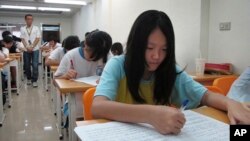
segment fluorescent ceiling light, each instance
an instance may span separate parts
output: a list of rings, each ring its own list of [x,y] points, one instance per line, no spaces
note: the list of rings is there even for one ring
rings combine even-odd
[[[9,9],[15,9],[28,10],[36,10],[37,8],[36,7],[26,6],[21,6],[7,5],[1,5],[0,8]]]
[[[87,2],[78,0],[44,0],[45,3],[53,3],[62,4],[77,5],[87,5]]]
[[[17,26],[0,26],[0,28],[15,28]]]
[[[38,7],[38,10],[45,11],[57,11],[70,12],[71,10],[72,9],[64,8],[59,8],[45,7]]]

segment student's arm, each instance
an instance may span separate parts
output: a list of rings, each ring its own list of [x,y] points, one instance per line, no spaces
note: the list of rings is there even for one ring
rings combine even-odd
[[[69,56],[64,56],[60,63],[60,64],[56,72],[55,73],[55,78],[60,79],[72,79],[76,78],[77,73],[73,68],[72,70],[70,61],[71,60]]]
[[[208,91],[202,98],[202,104],[209,106],[226,111],[227,111],[229,119],[231,124],[250,124],[250,108],[248,107],[244,107],[244,105],[240,103],[226,97],[222,95],[213,93],[213,92]]]
[[[182,129],[185,123],[185,118],[183,113],[178,109],[166,106],[143,105],[139,105],[127,104],[111,101],[106,98],[107,97],[101,96],[96,96],[93,101],[92,106],[92,113],[95,119],[96,118],[102,118],[119,121],[123,122],[140,123],[147,123],[152,125],[156,130],[162,134],[178,134],[181,130]]]
[[[48,66],[56,66],[60,64],[60,61],[48,58],[49,59],[46,59],[45,65]]]
[[[5,62],[5,58],[6,58],[4,54],[0,51],[0,61],[1,63]]]

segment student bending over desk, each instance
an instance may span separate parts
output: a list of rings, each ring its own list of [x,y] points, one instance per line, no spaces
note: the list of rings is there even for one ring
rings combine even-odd
[[[189,100],[187,107],[188,110],[196,107],[201,104],[217,108],[228,112],[228,116],[232,125],[239,123],[246,124],[250,124],[250,112],[240,103],[218,94],[214,94],[198,83],[194,81],[191,77],[178,66],[176,65],[175,54],[175,38],[172,24],[169,18],[165,13],[159,11],[151,10],[143,13],[137,18],[130,32],[127,43],[127,53],[123,56],[113,57],[106,65],[102,74],[99,85],[97,87],[92,107],[92,113],[95,118],[104,118],[123,122],[142,123],[146,123],[150,124],[159,132],[163,134],[176,134],[180,132],[186,121],[183,113],[177,108],[170,107],[170,104],[180,108],[184,100]]]
[[[63,57],[68,51],[77,47],[79,47],[80,43],[79,38],[76,36],[68,36],[68,37],[64,39],[62,46],[63,47],[58,47],[54,50],[52,51],[45,63],[47,65],[59,65],[61,60],[62,60]]]
[[[57,78],[66,79],[72,79],[91,76],[96,75],[101,75],[96,73],[103,69],[104,65],[107,61],[107,56],[109,52],[110,48],[112,44],[112,40],[109,34],[105,32],[101,31],[94,31],[89,34],[86,38],[84,47],[78,47],[69,51],[64,56],[60,63],[59,67],[55,73],[55,77]],[[77,101],[76,104],[77,110],[77,117],[81,116],[82,118],[82,103],[81,99],[82,95],[77,93],[76,97]]]

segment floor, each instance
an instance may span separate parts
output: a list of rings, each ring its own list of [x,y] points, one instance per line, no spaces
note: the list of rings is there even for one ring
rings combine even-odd
[[[33,88],[31,85],[27,86],[25,81],[21,82],[23,83],[19,96],[12,92],[13,103],[11,109],[6,106],[4,112],[7,113],[2,127],[0,127],[0,141],[59,141],[58,133],[56,127],[56,117],[52,111],[52,105],[50,97],[50,93],[45,91],[44,84],[44,80],[40,74],[38,82],[38,88]],[[67,140],[67,136],[64,136],[64,140]]]

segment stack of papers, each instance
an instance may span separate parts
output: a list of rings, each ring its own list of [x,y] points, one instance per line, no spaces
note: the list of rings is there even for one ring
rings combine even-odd
[[[186,119],[186,123],[182,130],[180,134],[176,135],[163,135],[157,132],[151,125],[145,124],[133,124],[117,122],[110,122],[98,124],[94,124],[85,126],[75,127],[75,131],[79,138],[83,141],[122,141],[126,140],[131,141],[229,141],[229,125],[219,121],[211,118],[189,110],[184,112]]]
[[[97,82],[100,78],[100,76],[92,76],[88,77],[85,77],[74,79],[74,81],[81,82],[95,86],[97,85]]]

